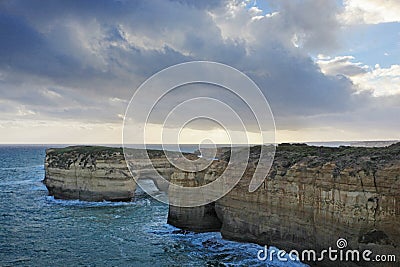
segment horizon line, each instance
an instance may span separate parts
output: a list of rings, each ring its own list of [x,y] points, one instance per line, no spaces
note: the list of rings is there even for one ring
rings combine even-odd
[[[371,139],[369,140],[324,140],[302,141],[286,141],[276,142],[273,144],[292,143],[290,144],[301,143],[338,143],[342,142],[343,143],[348,142],[346,143],[359,142],[400,142],[400,139]],[[87,146],[96,145],[119,145],[123,146],[123,143],[108,143],[104,142],[94,143],[80,143],[82,142],[72,143],[68,142],[64,143],[48,143],[44,142],[44,143],[35,142],[27,143],[29,142],[19,143],[1,143],[0,141],[0,145],[72,145],[89,145]],[[180,144],[174,143],[148,143],[145,145],[200,145],[196,143],[178,143]],[[237,143],[233,145],[263,145],[260,143]],[[231,143],[216,143],[216,145],[231,145]],[[128,145],[137,145],[140,143],[132,143]],[[265,144],[267,143],[262,143]]]

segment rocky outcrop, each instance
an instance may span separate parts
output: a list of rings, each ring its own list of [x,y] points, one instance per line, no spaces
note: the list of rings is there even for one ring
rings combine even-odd
[[[128,169],[122,148],[118,148],[95,146],[72,146],[64,148],[49,149],[46,151],[45,170],[45,176],[44,183],[48,189],[50,195],[62,199],[78,199],[88,201],[128,201],[132,200],[137,184],[145,180],[145,185],[150,179],[156,188],[150,190],[159,191],[168,191],[168,181],[171,175],[175,170],[162,151],[158,150],[128,149],[125,152],[129,155],[135,154],[135,161],[128,161],[131,170]],[[173,159],[183,155],[174,153],[169,154]]]
[[[331,247],[336,248],[336,241],[340,238],[345,238],[348,243],[347,249],[371,250],[375,254],[393,254],[400,258],[400,143],[384,148],[363,148],[347,147],[333,148],[283,144],[278,146],[274,163],[263,185],[251,194],[248,188],[261,147],[252,147],[247,171],[232,191],[214,203],[216,219],[211,227],[202,207],[190,208],[182,208],[170,206],[170,223],[181,228],[196,230],[198,226],[202,226],[205,217],[208,227],[216,229],[221,224],[220,230],[224,238],[278,247],[287,251],[313,249],[318,252]],[[207,173],[221,174],[221,164],[226,166],[229,156],[213,163]],[[196,186],[201,185],[203,174],[188,180],[188,186],[193,186],[193,180],[197,181]],[[324,262],[317,265],[330,265],[337,266],[338,262]],[[353,262],[340,262],[341,266],[352,266]],[[208,214],[214,214],[208,208]],[[198,220],[198,225],[191,226]],[[369,265],[365,262],[357,264]]]
[[[129,171],[125,162],[123,153],[121,148],[97,147],[78,146],[56,149],[50,149],[46,150],[45,175],[44,183],[49,191],[49,195],[62,199],[78,199],[88,201],[128,201],[132,199],[136,188],[136,184]]]

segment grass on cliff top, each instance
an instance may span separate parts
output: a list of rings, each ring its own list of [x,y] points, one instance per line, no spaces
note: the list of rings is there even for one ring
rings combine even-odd
[[[312,146],[304,144],[295,144],[283,143],[278,145],[276,150],[275,157],[284,157],[289,159],[292,161],[298,161],[306,157],[316,157],[327,160],[352,159],[366,157],[370,158],[372,160],[387,160],[400,158],[400,141],[399,143],[393,144],[387,147],[358,147],[346,146],[334,147]],[[47,152],[54,155],[67,153],[90,154],[107,153],[105,154],[123,153],[122,147],[90,146],[68,146],[70,147],[50,149]],[[162,150],[147,150],[152,156],[159,157],[164,154]],[[250,153],[253,154],[259,154],[260,146],[252,146]],[[191,153],[182,153],[186,155]]]
[[[360,147],[346,146],[334,147],[312,146],[304,144],[295,144],[283,143],[278,145],[276,151],[276,156],[279,156],[280,154],[291,155],[296,158],[308,157],[311,156],[333,159],[347,156],[358,157],[370,157],[374,159],[389,159],[394,157],[396,158],[400,157],[400,142],[386,147]],[[92,153],[123,153],[122,147],[91,146],[70,146],[63,148],[55,148],[47,150],[50,153],[59,154],[75,152],[83,154]],[[251,154],[257,154],[260,150],[260,146],[251,146]],[[149,150],[147,151],[152,152],[155,154],[163,153],[163,150]],[[186,155],[191,153],[182,153]]]
[[[368,171],[375,168],[377,164],[383,164],[391,161],[400,159],[400,142],[386,147],[358,147],[346,146],[334,147],[312,146],[305,144],[293,144],[285,143],[277,145],[274,160],[274,166],[280,165],[284,168],[288,168],[299,162],[305,161],[308,167],[314,167],[321,166],[328,162],[335,163],[339,169],[340,169],[350,166],[359,166]],[[258,162],[261,146],[252,146],[250,149],[250,161],[254,161]],[[221,157],[224,161],[229,161],[230,157],[230,150]]]
[[[380,166],[400,159],[400,142],[386,147],[359,147],[345,146],[335,147],[309,146],[301,144],[296,144],[292,145],[288,144],[283,144],[277,147],[274,161],[275,165],[280,165],[285,168],[287,168],[298,162],[302,162],[306,163],[306,166],[311,168],[321,166],[328,162],[335,163],[336,166],[332,174],[335,177],[339,175],[341,171],[347,167],[354,168],[358,170],[363,170],[366,174],[375,173]]]
[[[55,156],[59,155],[60,156],[64,154],[87,154],[85,155],[92,154],[111,154],[118,153],[123,154],[123,148],[121,147],[117,147],[95,146],[67,146],[69,147],[61,148],[52,148],[47,150],[47,154]],[[147,151],[148,153],[151,158],[155,158],[162,157],[164,154],[163,150],[154,150],[148,149]],[[184,155],[188,155],[193,153],[187,153],[183,152],[182,154]],[[135,150],[141,150],[139,149],[132,149]]]
[[[49,149],[48,151],[49,153],[60,154],[75,152],[80,154],[93,153],[106,153],[110,154],[115,153],[121,153],[123,152],[122,147],[116,147],[96,146],[68,146],[70,147]]]
[[[305,144],[290,144],[284,143],[277,146],[276,153],[291,153],[298,154],[302,156],[314,156],[333,159],[334,158],[338,158],[346,156],[359,157],[369,157],[377,159],[388,159],[392,157],[396,157],[396,158],[400,156],[400,142],[386,147],[363,147],[347,146],[333,147],[313,146],[309,146]]]

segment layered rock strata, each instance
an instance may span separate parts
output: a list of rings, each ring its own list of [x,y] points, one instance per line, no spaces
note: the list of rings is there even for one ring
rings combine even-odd
[[[204,215],[214,213],[208,209],[197,208],[182,208],[170,206],[170,223],[181,228],[196,230],[205,223],[207,227],[216,229],[221,225],[220,230],[224,238],[278,247],[287,251],[294,249],[301,250],[313,249],[318,252],[331,247],[336,249],[336,241],[340,238],[345,238],[348,243],[347,249],[371,250],[375,254],[394,254],[400,261],[400,143],[384,148],[363,148],[347,147],[333,148],[283,144],[278,147],[273,165],[263,185],[251,194],[247,189],[258,160],[260,147],[252,147],[247,171],[233,190],[210,206],[214,205],[216,217],[215,224],[209,225],[210,219]],[[221,172],[221,164],[226,166],[229,156],[213,163],[208,171],[217,177]],[[197,186],[206,182],[201,180],[204,174],[192,179],[187,179],[188,186],[193,186],[193,180],[197,181]],[[368,265],[364,262],[342,262],[340,266],[352,266],[353,264]],[[318,264],[335,266],[339,262],[325,262]],[[199,222],[192,227],[195,221]],[[181,179],[186,174],[181,174]]]
[[[122,148],[105,147],[95,146],[73,146],[64,148],[49,149],[46,151],[45,170],[45,178],[43,181],[48,189],[50,195],[62,199],[78,199],[88,201],[128,201],[132,200],[137,184],[144,180],[151,180],[154,185],[153,191],[167,191],[169,178],[175,169],[167,158],[163,151],[157,150],[129,149],[125,150],[128,156],[136,159],[128,161],[130,169],[128,169]],[[171,153],[169,154],[173,159],[185,156],[178,153]],[[194,154],[190,156],[197,158]]]
[[[241,180],[230,192],[220,199],[203,206],[192,208],[169,206],[168,223],[183,229],[197,231],[221,231],[224,238],[278,247],[287,251],[294,249],[301,251],[312,249],[318,252],[331,247],[336,250],[336,241],[340,238],[345,238],[348,243],[346,249],[371,250],[375,254],[393,254],[400,260],[400,142],[384,148],[347,147],[334,148],[284,144],[278,146],[273,165],[261,187],[250,194],[248,187],[260,155],[260,146],[252,147],[246,170]],[[218,157],[207,169],[197,172],[184,172],[173,167],[162,151],[150,151],[151,164],[139,157],[130,163],[135,179],[131,176],[124,159],[122,148],[90,147],[70,147],[62,149],[49,149],[46,154],[46,176],[44,182],[49,190],[49,194],[58,198],[97,201],[107,200],[116,201],[132,199],[136,186],[135,180],[146,179],[151,179],[160,190],[168,190],[168,181],[181,186],[192,187],[204,185],[217,179],[229,164],[230,151],[219,152]],[[351,266],[355,264],[370,266],[375,266],[364,262],[340,262],[340,266]],[[317,265],[337,266],[338,262],[324,262]],[[154,176],[153,167],[163,176],[165,180]],[[186,155],[191,161],[198,158],[194,155]],[[169,192],[171,198],[175,192]]]
[[[86,147],[81,146],[56,149],[50,149],[46,150],[45,175],[44,183],[49,191],[49,195],[62,199],[77,199],[87,201],[128,201],[132,199],[136,188],[136,184],[129,172],[121,148],[95,147]]]

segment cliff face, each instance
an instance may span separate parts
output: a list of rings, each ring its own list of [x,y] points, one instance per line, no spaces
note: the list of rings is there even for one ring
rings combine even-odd
[[[50,195],[62,199],[78,199],[88,201],[129,201],[133,198],[136,187],[136,182],[140,183],[143,180],[151,180],[154,184],[154,190],[168,191],[168,181],[174,169],[162,151],[154,150],[128,149],[126,153],[135,153],[135,161],[129,161],[129,163],[132,173],[128,169],[122,148],[117,148],[93,146],[73,146],[64,148],[50,149],[46,150],[45,171],[45,176],[44,183],[48,189]],[[154,174],[154,169],[166,179],[163,179]],[[147,160],[147,157],[151,159],[151,163]]]
[[[93,147],[79,147],[81,146],[58,149],[50,149],[46,150],[45,175],[44,183],[48,189],[49,194],[57,198],[66,199],[78,199],[88,201],[128,201],[133,198],[136,187],[136,183],[130,174],[125,162],[123,153],[121,148]]]
[[[348,242],[348,249],[370,249],[376,254],[392,254],[400,256],[400,143],[386,148],[359,148],[347,147],[335,148],[313,147],[302,145],[280,145],[277,150],[274,163],[263,185],[252,193],[247,192],[249,185],[259,153],[259,147],[252,148],[248,167],[243,177],[233,190],[213,204],[218,221],[212,226],[208,225],[211,220],[204,215],[214,213],[208,209],[196,208],[182,208],[170,206],[170,223],[189,230],[194,221],[198,221],[197,226],[205,224],[207,227],[217,229],[220,225],[220,230],[224,238],[276,246],[287,251],[294,249],[300,250],[311,249],[318,251],[331,247],[336,248],[336,241],[340,238],[345,238]],[[216,161],[208,172],[218,176],[221,172],[221,165],[226,163]],[[188,179],[188,187],[194,184]],[[229,155],[224,159],[229,161]]]
[[[248,187],[259,158],[260,147],[252,147],[246,171],[237,185],[224,197],[208,205],[192,208],[169,207],[168,223],[184,229],[198,231],[220,231],[225,238],[278,247],[287,251],[311,249],[318,251],[331,247],[336,249],[336,241],[340,238],[345,238],[348,243],[347,249],[371,250],[376,254],[393,254],[400,258],[400,143],[383,148],[343,147],[337,148],[282,144],[278,146],[272,167],[263,185],[254,192],[249,193]],[[113,201],[130,200],[134,195],[136,184],[128,169],[121,148],[89,147],[71,147],[62,149],[49,149],[46,154],[46,176],[44,181],[50,194],[58,198],[96,201],[109,200]],[[185,172],[175,169],[165,157],[162,151],[150,151],[149,156],[152,160],[152,164],[137,157],[135,161],[129,162],[136,180],[149,179],[161,190],[169,190],[166,181],[153,176],[152,166],[169,181],[178,185],[189,187],[204,185],[218,178],[228,165],[230,157],[230,151],[220,153],[218,158],[207,169],[197,172]],[[197,159],[196,155],[185,155],[192,160]],[[341,262],[342,267],[352,263]],[[144,153],[133,149],[131,153]]]

